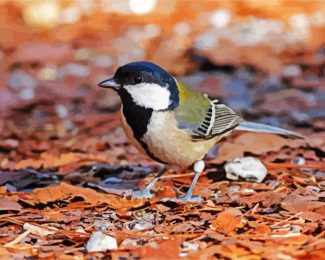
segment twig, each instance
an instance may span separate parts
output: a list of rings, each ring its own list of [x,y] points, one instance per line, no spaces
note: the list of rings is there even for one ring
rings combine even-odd
[[[194,176],[194,172],[190,172],[192,173],[186,173],[176,174],[172,174],[164,176],[163,176],[159,179],[172,179],[177,178],[190,177]]]
[[[25,232],[21,234],[13,240],[4,245],[4,247],[12,247],[16,244],[18,243],[31,233],[31,232],[32,231],[29,230],[25,231]]]
[[[274,224],[277,226],[280,224],[285,223],[287,223],[284,221],[289,221],[294,218],[297,217],[303,213],[304,212],[298,212],[298,213],[289,217],[288,218]]]
[[[312,162],[304,164],[283,163],[279,163],[263,162],[268,169],[270,170],[277,169],[290,168],[297,169],[301,168],[318,169],[325,169],[325,163],[323,162],[312,163]]]
[[[248,214],[248,215],[258,218],[262,218],[267,219],[273,221],[285,223],[295,225],[306,226],[311,227],[315,227],[315,225],[307,223],[299,223],[284,219],[281,219],[267,216],[255,214],[256,213],[252,213]]]

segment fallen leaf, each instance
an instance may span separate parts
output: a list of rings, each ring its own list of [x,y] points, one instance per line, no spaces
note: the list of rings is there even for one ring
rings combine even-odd
[[[212,229],[217,230],[220,232],[229,233],[229,232],[233,232],[235,229],[243,227],[243,221],[241,216],[237,216],[228,212],[222,212],[218,215],[217,219],[212,222],[210,226]]]
[[[281,241],[281,242],[292,245],[302,245],[308,242],[309,238],[310,240],[309,236],[302,234],[301,235],[289,237],[282,240]]]
[[[164,240],[160,242],[153,242],[146,245],[142,247],[141,248],[140,250],[136,250],[136,252],[139,252],[140,257],[144,259],[183,259],[179,256],[180,252],[180,248],[182,241],[181,239],[170,239],[168,240]]]
[[[3,210],[7,210],[20,211],[22,208],[20,204],[15,201],[13,201],[6,199],[0,199],[0,209]]]

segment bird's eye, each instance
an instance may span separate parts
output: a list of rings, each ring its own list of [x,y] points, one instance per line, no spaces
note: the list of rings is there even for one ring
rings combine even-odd
[[[138,75],[134,76],[133,80],[134,78],[134,83],[137,84],[138,84],[142,82],[143,82],[143,77],[141,75]]]

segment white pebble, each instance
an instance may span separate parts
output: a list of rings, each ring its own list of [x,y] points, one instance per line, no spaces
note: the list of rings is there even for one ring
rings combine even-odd
[[[228,161],[225,166],[226,176],[229,179],[233,180],[237,180],[241,178],[247,181],[256,182],[262,182],[266,176],[267,172],[267,168],[263,165],[261,161],[253,157],[245,157],[243,158],[234,158]]]
[[[68,117],[69,113],[68,109],[63,105],[61,104],[59,104],[55,106],[55,109],[58,116],[63,119]]]
[[[129,0],[128,2],[130,11],[135,14],[139,15],[143,15],[151,12],[154,10],[157,4],[157,0]]]
[[[25,100],[30,100],[34,98],[35,97],[35,93],[34,89],[22,89],[19,93],[19,95],[20,99]]]
[[[300,75],[302,73],[301,68],[297,65],[288,65],[284,67],[282,71],[282,75],[286,77],[292,77]]]
[[[86,77],[90,75],[90,69],[88,66],[77,63],[68,63],[61,67],[58,72],[58,76],[60,79],[64,78],[69,75],[79,77]]]
[[[218,28],[222,28],[227,26],[230,22],[231,18],[231,13],[226,9],[221,9],[217,10],[211,15],[210,20],[214,27]]]
[[[194,251],[198,251],[199,249],[199,244],[194,242],[195,243],[187,242],[189,241],[185,241],[182,243],[182,247],[187,250]]]
[[[176,24],[174,28],[174,30],[175,34],[180,36],[184,36],[188,35],[191,31],[191,28],[189,24],[185,22],[181,22],[181,23]]]
[[[24,70],[16,69],[18,70],[14,70],[9,76],[8,83],[9,87],[13,90],[18,90],[18,91],[22,89],[32,89],[36,88],[37,81],[36,81],[32,75],[23,71]]]
[[[149,229],[153,227],[153,224],[145,220],[135,220],[128,222],[124,224],[125,227],[130,230],[142,230]]]
[[[57,75],[57,70],[55,66],[56,65],[48,65],[40,70],[37,75],[39,79],[44,80],[55,80]]]
[[[108,250],[111,250],[118,249],[117,243],[116,239],[110,236],[106,235],[100,231],[96,231],[98,232],[93,233],[88,241],[86,245],[86,248],[87,252],[97,252],[99,251],[104,252]]]
[[[98,67],[106,68],[111,66],[113,65],[115,61],[111,56],[107,55],[97,55],[99,56],[95,56],[92,60],[93,64]]]

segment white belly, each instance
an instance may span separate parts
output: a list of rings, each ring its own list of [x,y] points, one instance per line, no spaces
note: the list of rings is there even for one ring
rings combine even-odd
[[[185,166],[189,166],[197,160],[203,158],[204,156],[215,143],[218,138],[214,138],[209,140],[196,142],[192,142],[184,130],[177,128],[177,123],[171,111],[167,111],[165,112],[153,112],[148,128],[148,130],[143,139],[147,144],[150,151],[152,153],[163,161],[171,165]]]

